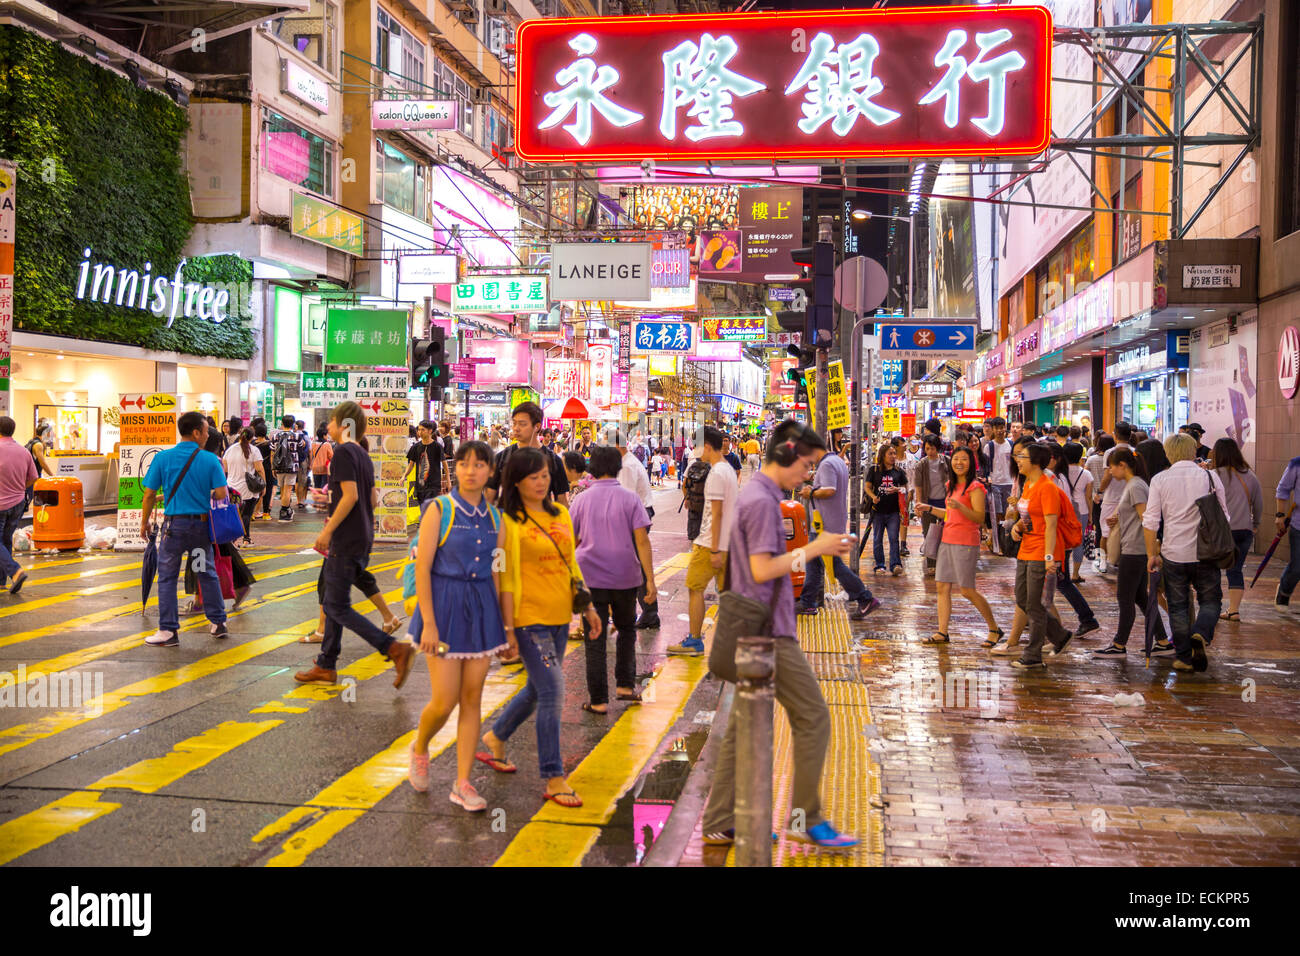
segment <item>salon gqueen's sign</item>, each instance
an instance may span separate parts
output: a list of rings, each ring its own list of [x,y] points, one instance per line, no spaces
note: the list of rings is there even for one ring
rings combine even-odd
[[[450,130],[456,128],[456,112],[459,106],[453,101],[399,100],[377,100],[372,103],[372,128],[378,130]]]

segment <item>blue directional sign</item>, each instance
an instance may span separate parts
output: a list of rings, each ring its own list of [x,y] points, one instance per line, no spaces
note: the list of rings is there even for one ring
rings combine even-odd
[[[975,340],[978,326],[971,324],[948,324],[937,322],[930,324],[880,324],[880,346],[882,355],[897,359],[973,359],[975,355]]]
[[[904,384],[905,370],[905,362],[901,359],[882,361],[881,379],[884,391],[893,392],[900,392]]]
[[[632,349],[642,352],[657,351],[665,352],[688,353],[692,350],[694,335],[694,327],[688,323],[673,321],[635,321],[633,325],[633,334]]]

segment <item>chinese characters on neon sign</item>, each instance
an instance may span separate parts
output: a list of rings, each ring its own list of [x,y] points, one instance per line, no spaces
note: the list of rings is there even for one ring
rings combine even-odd
[[[1049,141],[1051,15],[1040,6],[847,11],[525,21],[518,33],[517,149],[527,161],[699,156],[719,158],[790,158],[802,156],[1027,155],[1043,151]]]

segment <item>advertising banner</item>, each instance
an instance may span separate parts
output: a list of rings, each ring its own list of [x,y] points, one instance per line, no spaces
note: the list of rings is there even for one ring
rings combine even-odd
[[[736,229],[739,223],[738,213],[739,187],[735,185],[711,185],[707,186],[634,186],[620,191],[622,206],[628,210],[634,225],[644,229],[660,229],[686,232],[689,240],[694,240],[697,229]]]
[[[405,310],[346,309],[330,308],[327,313],[324,365],[363,366],[374,368],[403,368],[408,366],[408,342],[409,313]]]
[[[119,403],[119,481],[116,550],[142,551],[147,542],[140,535],[143,495],[142,481],[156,455],[161,451],[174,446],[178,439],[176,428],[177,404],[175,396],[167,393],[129,393],[121,395]],[[159,499],[155,508],[156,524],[160,524],[166,489],[159,489]]]
[[[652,288],[685,288],[689,286],[690,276],[690,252],[686,249],[659,249],[652,252],[651,283]]]
[[[764,342],[767,337],[767,324],[765,316],[746,316],[744,317],[712,318],[701,318],[701,342]]]
[[[459,104],[454,101],[428,100],[374,100],[372,104],[372,129],[401,130],[452,130],[457,128],[456,120]]]
[[[300,392],[300,402],[303,408],[333,408],[342,402],[348,400],[348,373],[301,373]]]
[[[467,341],[468,357],[471,362],[478,365],[476,372],[476,383],[494,383],[528,385],[530,381],[529,342],[511,339],[500,338],[496,339],[475,339]]]
[[[591,380],[590,375],[590,364],[587,360],[564,359],[547,359],[545,364],[544,383],[542,394],[544,402],[574,396],[590,399]]]
[[[590,365],[590,400],[599,406],[606,407],[611,404],[613,345],[601,343],[589,345],[587,351],[587,358]]]
[[[827,403],[827,426],[829,430],[849,427],[851,423],[850,411],[842,361],[836,360],[828,364]],[[816,428],[816,383],[813,377],[809,378],[809,419]]]
[[[0,415],[11,415],[11,359],[13,324],[14,274],[14,245],[16,202],[16,168],[12,162],[4,161],[0,163]]]
[[[551,248],[550,279],[552,297],[561,300],[582,300],[649,299],[651,292],[651,255],[654,249],[650,243],[615,242],[595,242],[591,243],[552,243]]]
[[[753,187],[741,189],[739,210],[741,231],[743,235],[743,272],[760,282],[766,275],[801,276],[801,269],[793,262],[792,251],[802,245],[803,195],[799,187]]]
[[[1209,447],[1219,438],[1230,437],[1242,447],[1243,455],[1249,463],[1256,461],[1257,366],[1258,334],[1257,312],[1253,310],[1239,317],[1237,327],[1225,345],[1212,345],[1205,329],[1193,332],[1189,365],[1189,401],[1188,420],[1201,424],[1206,430],[1202,440]]]
[[[379,500],[375,513],[375,541],[406,541],[408,489],[404,478],[407,467],[406,455],[409,448],[410,403],[406,398],[379,399],[354,396],[366,413],[367,419],[366,429]]]
[[[531,275],[480,275],[468,277],[453,287],[452,302],[452,313],[500,313],[543,312],[548,311],[547,277]]]
[[[940,11],[927,9],[736,13],[638,18],[527,19],[517,30],[516,152],[523,161],[542,162],[692,158],[712,160],[787,159],[806,157],[1036,155],[1049,145],[1052,18],[1043,7],[967,7]],[[1091,26],[1092,16],[1062,22]]]
[[[355,256],[362,256],[364,247],[363,218],[329,203],[295,191],[292,198],[292,234]]]
[[[742,270],[743,258],[740,230],[701,231],[696,240],[699,272],[702,277],[711,274],[739,274]]]

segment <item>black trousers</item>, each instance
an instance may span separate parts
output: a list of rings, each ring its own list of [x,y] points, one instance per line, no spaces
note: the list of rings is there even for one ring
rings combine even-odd
[[[658,602],[647,604],[644,599],[646,591],[643,571],[643,583],[635,592],[636,603],[642,616],[647,614],[652,615],[658,615]],[[652,522],[655,513],[653,507],[647,507],[647,513]],[[651,529],[652,525],[646,527],[647,536]],[[624,684],[621,686],[632,686],[629,684]]]
[[[586,670],[589,695],[591,704],[606,704],[609,700],[607,669],[607,642],[608,626],[611,616],[617,633],[615,659],[615,683],[617,687],[632,688],[636,687],[636,588],[619,589],[591,588],[593,603],[601,622],[599,638],[584,641],[586,656]]]
[[[252,516],[260,496],[255,496],[251,494],[240,500],[239,511],[244,528],[244,539],[251,542],[251,524]]]
[[[342,631],[346,628],[357,634],[378,651],[386,654],[395,640],[352,607],[350,592],[361,573],[365,571],[369,556],[340,555],[332,551],[324,562],[322,575],[324,588],[324,606],[326,621],[321,650],[316,660],[317,666],[334,671],[341,648]]]
[[[1117,585],[1117,597],[1119,604],[1119,619],[1114,643],[1126,646],[1138,612],[1145,614],[1148,588],[1147,556],[1143,555],[1121,555],[1118,566]],[[1156,640],[1162,642],[1167,640],[1167,633],[1157,611],[1156,630]]]

